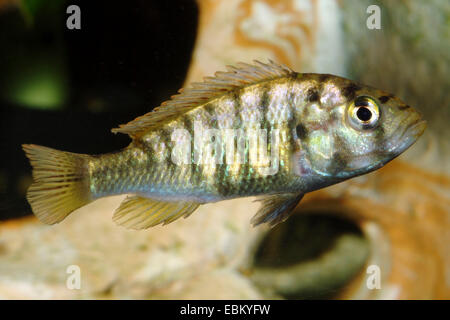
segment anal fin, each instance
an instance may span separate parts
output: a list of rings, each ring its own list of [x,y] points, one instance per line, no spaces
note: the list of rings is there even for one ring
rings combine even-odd
[[[179,202],[165,202],[137,196],[129,196],[119,206],[114,213],[113,220],[118,224],[131,229],[145,229],[160,224],[164,225],[174,221],[181,217],[187,217],[197,209],[200,204],[195,202],[189,202],[185,201]]]
[[[255,201],[262,201],[262,204],[258,211],[255,215],[251,220],[252,225],[256,226],[263,223],[269,223],[270,226],[274,226],[286,220],[289,216],[292,211],[301,200],[305,194],[288,193],[286,194],[281,194],[271,195],[265,196]]]

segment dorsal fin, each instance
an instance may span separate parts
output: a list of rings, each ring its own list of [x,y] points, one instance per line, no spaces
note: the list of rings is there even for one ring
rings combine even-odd
[[[231,90],[245,86],[249,84],[284,76],[288,76],[295,72],[286,66],[278,64],[270,60],[268,64],[255,60],[253,65],[241,62],[236,64],[236,66],[227,66],[227,72],[220,71],[215,73],[214,77],[205,77],[203,82],[196,82],[191,84],[191,87],[179,90],[179,94],[172,96],[171,99],[163,103],[152,111],[112,130],[113,134],[119,132],[135,137],[146,131],[158,128],[163,124],[173,119],[181,114],[189,111],[213,99],[218,97]]]

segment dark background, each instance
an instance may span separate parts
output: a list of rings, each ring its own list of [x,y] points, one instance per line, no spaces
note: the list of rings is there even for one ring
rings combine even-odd
[[[113,135],[109,130],[148,112],[175,93],[182,85],[187,72],[195,40],[198,12],[195,1],[184,0],[156,1],[135,0],[126,2],[98,1],[29,0],[24,2],[24,8],[0,8],[0,149],[0,220],[32,214],[25,197],[26,190],[31,181],[31,168],[21,148],[22,143],[38,144],[72,152],[94,154],[113,151],[125,147],[130,141],[127,135]],[[66,8],[72,4],[80,5],[81,13],[81,30],[69,30],[66,26]]]

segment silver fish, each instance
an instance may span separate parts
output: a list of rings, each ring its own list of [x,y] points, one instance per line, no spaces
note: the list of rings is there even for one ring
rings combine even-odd
[[[219,72],[200,83],[195,83],[154,110],[111,131],[128,134],[132,139],[130,145],[121,151],[100,155],[81,155],[34,145],[23,146],[33,168],[34,182],[28,191],[27,198],[36,216],[45,223],[51,224],[59,222],[76,209],[98,198],[120,194],[130,194],[114,213],[113,220],[129,228],[142,229],[162,223],[167,224],[182,216],[187,217],[201,204],[240,197],[261,196],[262,206],[252,220],[253,225],[268,222],[271,226],[284,221],[306,193],[373,171],[395,158],[415,142],[425,129],[426,125],[420,114],[393,95],[337,76],[325,74],[298,73],[271,61],[267,64],[256,61],[253,65],[242,63],[228,67],[228,72]]]

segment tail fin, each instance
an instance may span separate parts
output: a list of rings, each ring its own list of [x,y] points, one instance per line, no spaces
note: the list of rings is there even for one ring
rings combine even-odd
[[[88,163],[89,155],[77,154],[61,151],[41,146],[28,144],[22,146],[33,168],[33,176],[34,182],[27,191],[27,198],[35,215],[43,222],[47,224],[54,224],[60,222],[73,211],[89,203],[91,199],[89,184]]]

